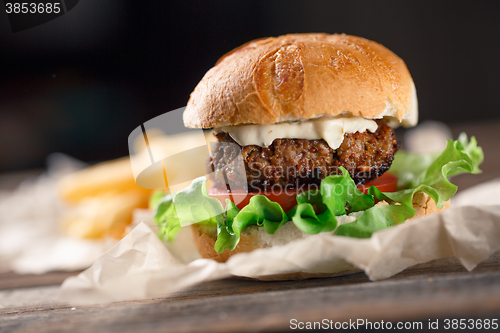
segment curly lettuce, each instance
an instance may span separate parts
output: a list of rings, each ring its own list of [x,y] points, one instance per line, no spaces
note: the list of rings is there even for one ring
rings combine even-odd
[[[359,216],[355,222],[341,226],[335,231],[335,235],[340,235],[363,238],[370,237],[373,232],[404,222],[415,215],[415,210],[412,205],[413,196],[419,192],[424,192],[435,201],[438,208],[443,208],[444,203],[448,201],[457,191],[457,187],[447,179],[452,176],[467,172],[474,174],[481,173],[479,166],[485,158],[481,149],[473,136],[469,142],[466,135],[462,133],[457,141],[448,140],[445,150],[439,155],[432,154],[424,155],[404,153],[404,155],[396,154],[395,162],[389,171],[397,175],[400,180],[408,178],[408,173],[412,173],[412,179],[406,184],[407,188],[396,192],[388,192],[384,193],[372,186],[367,193],[378,200],[384,200],[391,204],[384,206],[375,206],[368,209]]]

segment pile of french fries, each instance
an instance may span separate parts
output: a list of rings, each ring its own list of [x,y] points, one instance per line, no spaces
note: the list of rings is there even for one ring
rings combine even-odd
[[[61,179],[58,185],[60,196],[65,201],[67,208],[62,215],[62,226],[67,235],[80,238],[101,238],[110,236],[120,240],[124,235],[126,226],[131,223],[133,211],[138,208],[147,208],[152,190],[140,188],[136,185],[130,164],[130,157],[123,158],[101,163],[68,175]]]

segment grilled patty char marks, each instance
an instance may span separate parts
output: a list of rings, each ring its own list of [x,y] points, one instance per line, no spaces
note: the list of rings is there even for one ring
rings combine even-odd
[[[342,166],[347,169],[356,184],[364,184],[378,177],[388,170],[399,147],[399,143],[396,139],[394,130],[382,121],[377,120],[378,128],[374,133],[366,132],[346,133],[340,147],[335,150],[330,148],[325,140],[287,139],[275,139],[271,145],[267,147],[251,145],[241,147],[249,192],[274,189],[278,186],[289,189],[302,187],[309,184],[319,184],[324,177],[340,173],[338,167]],[[237,170],[236,163],[232,162],[236,155],[234,150],[222,145],[215,149],[209,167],[215,171],[216,178],[223,179],[223,175],[234,181],[242,170]],[[237,144],[227,133],[221,132],[216,135],[219,142],[228,142]],[[215,181],[218,188],[225,188],[224,183]],[[239,188],[244,184],[234,184]]]

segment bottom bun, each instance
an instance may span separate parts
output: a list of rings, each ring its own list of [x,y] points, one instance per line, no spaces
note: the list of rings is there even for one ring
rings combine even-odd
[[[266,233],[263,227],[259,227],[254,225],[246,227],[241,234],[239,243],[233,251],[226,250],[222,253],[217,253],[214,248],[217,236],[217,231],[215,227],[198,224],[192,225],[193,234],[194,240],[199,252],[202,257],[215,260],[219,262],[224,262],[228,260],[230,256],[240,252],[250,252],[257,249],[283,245],[295,240],[311,236],[303,232],[296,227],[290,220],[284,224],[272,235]],[[412,203],[416,212],[415,216],[404,222],[407,223],[415,219],[435,213],[448,208],[450,204],[448,200],[442,209],[437,208],[436,204],[433,199],[423,192],[415,193]],[[339,224],[343,224],[353,222],[360,212],[343,217],[337,217]],[[388,204],[379,201],[378,205]]]

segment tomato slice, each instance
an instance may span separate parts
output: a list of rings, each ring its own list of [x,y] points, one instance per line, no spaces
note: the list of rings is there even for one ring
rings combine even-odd
[[[237,191],[229,192],[213,188],[209,188],[208,191],[208,196],[216,198],[222,203],[225,209],[226,199],[228,199],[236,204],[236,205],[240,210],[244,207],[249,203],[251,197],[261,194],[269,198],[271,201],[276,202],[282,207],[285,212],[287,212],[295,206],[297,205],[296,197],[298,193],[296,189],[284,191],[279,193],[274,193],[269,191],[261,192],[253,192],[247,193],[243,191]]]
[[[381,176],[370,182],[366,184],[356,186],[361,191],[366,194],[368,190],[371,186],[373,186],[377,187],[380,191],[385,192],[396,192],[397,190],[397,183],[398,179],[396,175],[386,172]]]
[[[208,195],[219,200],[225,208],[226,203],[226,199],[228,199],[235,203],[240,210],[248,204],[252,196],[262,194],[269,198],[271,201],[276,202],[282,207],[285,212],[287,212],[297,205],[296,197],[299,192],[296,189],[277,192],[268,191],[264,192],[259,192],[247,193],[243,191],[238,191],[228,192],[224,190],[220,190],[215,188],[208,188]],[[395,192],[397,189],[397,176],[389,173],[384,173],[383,175],[372,181],[366,184],[356,186],[359,190],[366,194],[370,186],[376,186],[381,192]]]

